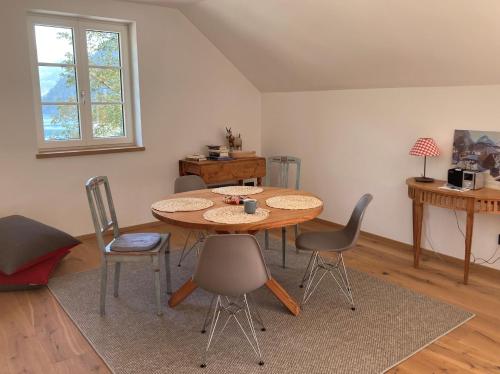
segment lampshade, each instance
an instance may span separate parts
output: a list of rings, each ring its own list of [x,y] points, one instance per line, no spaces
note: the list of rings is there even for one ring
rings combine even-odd
[[[409,154],[415,156],[439,156],[440,152],[438,146],[432,138],[419,138],[411,149]]]

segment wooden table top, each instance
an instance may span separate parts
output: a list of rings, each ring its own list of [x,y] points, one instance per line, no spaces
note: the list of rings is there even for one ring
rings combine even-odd
[[[304,191],[271,187],[263,187],[264,191],[261,193],[248,196],[258,201],[258,207],[264,208],[270,210],[269,217],[264,220],[255,223],[233,224],[222,224],[208,221],[203,218],[203,213],[207,210],[225,206],[229,206],[223,202],[224,195],[213,193],[210,189],[193,191],[169,195],[165,199],[185,197],[196,197],[212,200],[215,204],[211,207],[203,210],[190,212],[178,212],[170,213],[157,211],[152,209],[153,216],[162,221],[178,226],[195,229],[215,231],[245,232],[290,226],[311,220],[318,216],[323,210],[323,206],[315,208],[302,210],[288,210],[272,208],[266,205],[266,199],[276,196],[285,195],[295,195],[316,196],[310,193]]]
[[[436,192],[444,195],[467,198],[474,198],[480,200],[500,200],[500,190],[489,188],[484,188],[477,190],[471,190],[462,192],[439,188],[446,184],[447,182],[443,180],[435,180],[429,183],[416,182],[414,178],[409,178],[405,181],[407,185],[413,188],[431,192]]]

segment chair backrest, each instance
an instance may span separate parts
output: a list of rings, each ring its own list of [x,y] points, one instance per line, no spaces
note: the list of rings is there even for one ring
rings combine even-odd
[[[237,296],[248,293],[257,289],[262,286],[270,279],[270,275],[264,261],[260,246],[254,236],[247,234],[226,234],[222,235],[213,235],[206,238],[204,245],[199,257],[197,267],[193,279],[199,287],[215,294],[226,296]]]
[[[297,157],[291,156],[271,156],[273,157],[268,157],[267,162],[266,185],[271,185],[271,173],[273,164],[279,164],[279,176],[278,183],[275,187],[288,188],[289,180],[289,167],[292,163],[296,165],[295,184],[295,189],[300,190],[300,179],[301,159]]]
[[[356,243],[359,236],[360,231],[363,218],[366,210],[373,197],[371,194],[364,194],[359,200],[356,205],[347,224],[343,230],[346,236],[346,237],[350,239],[350,243],[349,247],[353,247]]]
[[[120,234],[119,228],[113,203],[109,182],[107,176],[98,176],[89,179],[85,185],[90,209],[99,247],[100,247],[103,252],[105,251],[105,246],[103,234],[111,228],[113,229],[113,235],[116,239]],[[105,194],[104,199],[102,193],[104,189]]]
[[[199,176],[195,175],[187,175],[185,176],[181,176],[176,179],[174,185],[174,192],[177,193],[185,192],[203,189],[207,189],[207,186],[203,179]]]

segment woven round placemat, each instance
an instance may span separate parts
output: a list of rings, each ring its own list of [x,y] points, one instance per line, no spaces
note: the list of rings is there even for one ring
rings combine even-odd
[[[166,212],[178,212],[197,211],[205,209],[210,207],[214,205],[214,202],[210,200],[201,198],[175,198],[173,199],[169,199],[156,202],[152,204],[152,209],[159,211]]]
[[[266,219],[269,215],[269,210],[261,208],[257,208],[255,214],[248,214],[244,212],[244,206],[227,206],[208,210],[203,215],[204,219],[213,222],[227,224],[233,224],[252,223],[260,221]]]
[[[319,199],[315,197],[311,196],[297,195],[285,195],[281,196],[277,196],[266,199],[266,203],[269,207],[281,209],[295,210],[316,208],[323,205],[323,202]]]
[[[224,187],[221,187],[212,189],[211,191],[218,194],[227,195],[237,196],[239,195],[243,196],[257,194],[263,192],[263,188],[259,187],[251,186],[228,186]]]

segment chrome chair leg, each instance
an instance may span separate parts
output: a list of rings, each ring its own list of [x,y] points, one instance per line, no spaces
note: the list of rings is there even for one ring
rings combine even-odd
[[[155,296],[157,308],[157,315],[160,316],[163,314],[161,302],[161,296],[160,273],[160,257],[161,256],[157,255],[151,257],[152,264],[153,278],[154,282]]]
[[[265,326],[262,318],[260,314],[258,305],[251,294],[248,294],[249,304],[251,304],[254,312],[254,318],[257,323],[261,326],[261,331],[265,331],[267,330]]]
[[[321,268],[320,263],[320,257],[319,252],[316,251],[314,255],[313,261],[309,275],[305,291],[304,290],[303,299],[301,305],[304,305],[309,299],[315,291],[318,286],[326,274],[326,272],[324,272],[314,286],[312,286],[319,270]]]
[[[198,234],[198,243],[203,243],[205,239],[209,234],[204,232],[199,231]],[[199,257],[200,253],[200,246],[196,246],[196,256]]]
[[[187,250],[189,239],[194,231],[190,231],[187,237],[177,266],[180,267],[183,260],[191,253],[194,248],[196,248],[197,255],[199,255],[199,253],[198,244],[202,242],[205,238],[205,235],[201,232],[197,232],[198,239],[197,237],[195,241]]]
[[[315,256],[315,252],[313,252],[310,257],[308,264],[304,272],[304,274],[300,284],[299,287],[302,288],[304,287],[304,282],[305,282],[308,275],[309,270],[314,256]]]
[[[259,363],[260,366],[264,365],[264,363],[262,359],[262,355],[257,337],[254,326],[251,313],[248,302],[246,293],[243,296],[246,309],[245,312],[246,318],[247,316],[247,321],[251,330],[252,335],[256,346],[256,350],[254,347],[244,330],[235,316],[235,318],[240,326],[250,344],[254,350],[257,354],[260,360]]]
[[[340,289],[351,305],[351,308],[354,312],[355,306],[352,290],[347,272],[345,266],[342,253],[338,253],[338,257],[337,266],[329,271],[330,274],[337,284]],[[334,271],[338,272],[339,280],[335,277]]]
[[[214,305],[214,303],[216,299],[216,295],[213,295],[211,300],[210,305],[207,311],[204,321],[201,331],[202,334],[206,333],[206,329],[208,325],[210,314],[211,311]]]
[[[212,344],[216,344],[222,335],[230,319],[234,319],[255,353],[259,359],[259,365],[264,365],[260,348],[253,321],[253,320],[246,293],[243,296],[243,306],[236,302],[232,301],[226,296],[224,302],[219,294],[215,299],[215,306],[213,309],[213,313],[209,336],[206,348],[204,352],[203,361],[204,362],[199,366],[203,368],[207,366],[207,359],[209,350]],[[214,339],[214,336],[218,321],[222,312],[227,313],[228,315],[226,320]],[[238,314],[243,311],[244,312],[250,331],[250,337],[238,318]]]
[[[207,345],[203,356],[203,362],[200,366],[201,368],[205,368],[207,364],[207,358],[208,354],[215,330],[218,321],[220,316],[221,310],[219,307],[220,301],[220,296],[217,296],[213,314]]]
[[[189,231],[188,235],[187,236],[181,253],[178,265],[176,266],[180,267],[181,265],[182,260],[187,256],[186,251],[188,244],[190,238],[193,233],[193,231]],[[190,251],[189,249],[188,252]]]
[[[335,263],[330,263],[325,261],[318,252],[314,252],[312,260],[312,264],[309,273],[306,289],[303,296],[302,305],[307,302],[323,279],[326,274],[330,274],[331,276],[337,284],[339,288],[350,304],[353,311],[355,310],[354,300],[350,283],[343,259],[342,253],[337,253],[337,258]],[[315,283],[314,280],[319,270],[323,271],[319,279]]]
[[[105,311],[105,305],[107,286],[107,262],[104,258],[101,267],[101,279],[100,300],[100,315],[104,317]]]
[[[269,230],[265,230],[264,234],[265,240],[265,249],[268,250],[270,249],[269,244]]]
[[[118,297],[119,287],[120,272],[121,268],[121,264],[122,263],[119,262],[115,263],[114,280],[114,297]]]
[[[170,237],[169,237],[165,246],[164,255],[165,266],[166,274],[166,286],[167,294],[172,294],[172,283],[171,279],[170,260],[170,253],[171,255],[170,246]]]

